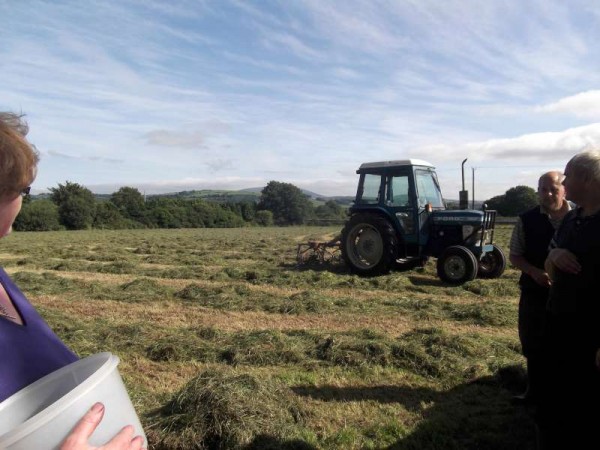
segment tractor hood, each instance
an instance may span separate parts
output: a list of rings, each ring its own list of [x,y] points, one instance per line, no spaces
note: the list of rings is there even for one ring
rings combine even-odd
[[[437,210],[432,212],[430,216],[434,224],[439,225],[478,225],[482,224],[484,217],[484,212],[475,210]]]

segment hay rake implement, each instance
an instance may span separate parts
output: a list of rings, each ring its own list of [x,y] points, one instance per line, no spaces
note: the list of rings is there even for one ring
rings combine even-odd
[[[316,262],[316,263],[323,264],[331,262],[339,262],[341,258],[340,240],[342,236],[338,236],[327,242],[322,242],[311,240],[306,243],[298,244],[297,251],[297,261],[298,265],[303,265]]]

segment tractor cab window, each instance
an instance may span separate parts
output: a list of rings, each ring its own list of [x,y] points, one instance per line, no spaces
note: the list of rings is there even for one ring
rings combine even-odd
[[[409,179],[408,175],[404,175],[398,176],[392,176],[390,184],[388,201],[390,202],[390,206],[401,207],[408,207],[412,206],[410,201],[409,188]]]
[[[357,200],[357,203],[364,204],[378,204],[380,197],[381,179],[381,175],[365,174],[362,182]]]
[[[434,174],[431,172],[423,170],[416,170],[416,183],[418,194],[418,199],[419,207],[423,207],[430,202],[433,208],[443,208],[444,205],[439,186]]]

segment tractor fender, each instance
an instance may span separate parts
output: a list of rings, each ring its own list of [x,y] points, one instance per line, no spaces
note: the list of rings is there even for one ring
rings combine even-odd
[[[395,231],[398,238],[403,241],[403,230],[399,227],[397,219],[387,210],[379,206],[374,205],[373,207],[367,208],[363,206],[359,208],[355,207],[351,207],[349,210],[349,221],[353,217],[358,214],[372,214],[380,216],[385,219],[391,224]]]

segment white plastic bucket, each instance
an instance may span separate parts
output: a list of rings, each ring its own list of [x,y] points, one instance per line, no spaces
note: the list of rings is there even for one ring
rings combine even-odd
[[[22,450],[43,449],[58,449],[75,425],[96,402],[102,402],[105,407],[104,418],[90,439],[90,444],[97,446],[105,444],[126,425],[132,425],[135,429],[135,435],[142,435],[147,443],[143,430],[117,368],[120,358],[105,351],[77,361],[45,376],[0,403],[0,449]]]

